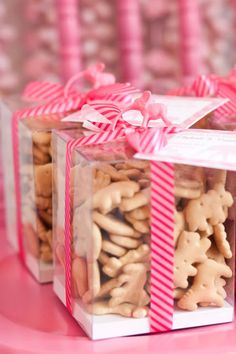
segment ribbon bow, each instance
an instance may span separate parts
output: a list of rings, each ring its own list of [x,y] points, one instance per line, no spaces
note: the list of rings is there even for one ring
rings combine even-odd
[[[194,81],[191,86],[179,88],[170,92],[169,94],[174,95],[182,96],[187,95],[187,96],[208,97],[228,98],[230,100],[214,111],[215,116],[220,118],[224,116],[228,117],[236,114],[236,65],[227,77],[222,77],[212,74],[206,75],[201,75],[197,77]]]
[[[199,97],[214,96],[212,97],[217,96],[218,90],[219,90],[219,86],[220,78],[215,75],[210,74],[212,75],[201,75],[198,77],[196,79],[193,83],[190,88],[190,92]]]
[[[183,131],[183,129],[173,126],[158,128],[153,129],[137,130],[132,133],[127,135],[127,139],[129,143],[138,153],[145,154],[155,154],[159,152],[163,148],[167,145],[169,138],[179,132]]]
[[[110,129],[114,130],[117,126],[133,126],[146,128],[149,127],[155,127],[160,124],[160,120],[163,120],[165,126],[170,126],[171,122],[166,118],[167,110],[165,105],[157,103],[153,103],[151,100],[151,92],[146,91],[130,105],[125,105],[117,104],[117,102],[103,101],[96,100],[83,106],[81,110],[64,118],[63,121],[82,122],[84,127],[97,132],[104,130]]]
[[[40,82],[33,82],[27,85],[22,97],[28,101],[44,102],[41,104],[33,107],[29,107],[17,112],[18,118],[36,117],[43,116],[45,120],[47,116],[56,115],[56,119],[60,120],[68,113],[80,110],[84,104],[88,104],[96,100],[107,100],[115,102],[119,105],[131,103],[131,98],[133,94],[139,92],[139,90],[135,88],[129,83],[115,83],[115,77],[110,73],[104,72],[105,67],[103,63],[99,63],[77,74],[69,80],[67,84],[64,86],[58,83]],[[83,92],[74,87],[75,83],[81,79],[89,82],[93,87],[85,92]]]
[[[219,91],[221,86],[224,85],[233,90],[236,90],[236,65],[229,74],[225,77],[218,76],[214,74],[203,74],[196,77],[196,78],[190,86],[182,87],[172,90],[167,94],[176,95],[192,95],[200,97],[213,96],[219,96]]]

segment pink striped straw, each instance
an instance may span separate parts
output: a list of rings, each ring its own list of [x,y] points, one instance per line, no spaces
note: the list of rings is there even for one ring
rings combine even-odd
[[[59,36],[59,40],[61,60],[61,68],[63,81],[66,82],[74,75],[80,71],[81,71],[81,62],[80,39],[79,12],[79,0],[58,0],[57,3],[58,20]]]
[[[202,65],[201,46],[201,34],[200,36],[201,25],[199,9],[199,5],[198,1],[192,0],[179,0],[179,10],[180,32],[181,43],[180,46],[182,66],[183,79],[185,84],[187,84],[194,79],[196,75],[200,73]]]
[[[233,13],[233,20],[234,18],[233,27],[234,31],[236,28],[236,0],[231,0],[232,9]],[[234,60],[236,56],[235,49],[236,39],[234,35],[234,43],[233,41],[234,47]]]
[[[117,0],[116,3],[117,9],[118,23],[119,43],[121,51],[121,64],[123,71],[123,80],[130,82],[141,89],[142,75],[143,70],[142,39],[142,28],[139,7],[139,1],[135,0]]]

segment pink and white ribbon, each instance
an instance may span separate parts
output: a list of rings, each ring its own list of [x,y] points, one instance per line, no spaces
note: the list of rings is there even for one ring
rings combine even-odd
[[[219,117],[222,116],[227,116],[231,115],[236,114],[236,74],[235,69],[225,78],[220,77],[213,75],[205,76],[201,76],[196,79],[192,86],[192,89],[196,96],[202,97],[211,96],[223,98],[227,98],[230,100],[215,111],[215,116]]]
[[[156,127],[161,119],[166,126],[171,126],[171,122],[167,118],[167,108],[164,104],[156,103],[158,102],[152,103],[151,98],[151,92],[147,91],[144,91],[141,96],[135,99],[133,103],[124,105],[113,101],[111,96],[111,101],[95,100],[83,106],[80,111],[71,114],[62,120],[68,122],[79,122],[83,123],[83,127],[87,128],[96,132],[109,129],[115,129],[117,125],[123,124],[123,126],[128,125],[139,127]]]
[[[177,133],[183,130],[174,126],[170,126],[168,127],[164,127],[160,129],[150,129],[152,130],[147,129],[142,131],[142,134],[140,134],[140,130],[138,130],[127,136],[128,141],[131,146],[137,151],[141,153],[149,154],[153,154],[159,151],[168,143],[168,138],[172,135]]]
[[[151,162],[151,248],[151,294],[150,317],[150,326],[152,332],[163,332],[172,329],[174,305],[174,278],[173,274],[174,270],[174,242],[173,238],[174,226],[174,207],[175,203],[174,196],[174,168],[173,164],[164,162]]]
[[[105,67],[103,63],[99,63],[94,66],[90,67],[71,78],[65,86],[46,82],[34,82],[29,84],[24,91],[23,97],[29,100],[42,100],[43,104],[33,107],[23,109],[18,113],[22,118],[27,117],[35,117],[44,116],[47,120],[49,115],[55,115],[55,119],[60,120],[66,114],[80,109],[85,103],[89,103],[96,100],[110,100],[121,104],[131,102],[132,94],[139,92],[140,91],[128,83],[115,83],[115,79],[112,74],[104,72]],[[75,83],[81,80],[85,80],[92,84],[92,88],[86,92],[82,92],[75,88]]]
[[[174,266],[174,241],[173,237],[174,227],[174,207],[175,203],[174,196],[174,167],[172,163],[151,161],[151,258],[151,294],[150,317],[150,326],[151,332],[164,332],[172,329],[174,306],[174,288],[173,284]],[[128,141],[138,153],[150,155],[157,154],[168,142],[169,137],[181,130],[175,127],[165,127],[161,129],[147,129],[143,132],[137,131],[127,136]]]
[[[214,113],[216,117],[228,116],[236,114],[236,68],[234,68],[227,77],[222,77],[215,75],[210,74],[208,75],[201,75],[197,77],[194,81],[192,85],[184,87],[179,88],[168,93],[171,95],[183,96],[186,95],[200,97],[212,97],[225,98],[229,100],[223,105],[215,110]]]

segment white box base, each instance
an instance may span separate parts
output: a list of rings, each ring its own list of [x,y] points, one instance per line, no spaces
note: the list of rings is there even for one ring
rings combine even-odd
[[[37,259],[30,254],[26,254],[26,265],[31,274],[32,274],[39,283],[47,283],[52,282],[53,278],[53,264],[47,264]]]
[[[88,335],[91,338],[95,340],[100,339],[141,334],[150,333],[150,329],[149,318],[138,319],[128,318],[116,315],[106,315],[102,316],[90,315],[84,309],[82,304],[79,300],[74,302],[74,319],[78,322]],[[232,322],[234,318],[234,307],[227,302],[225,302],[225,306],[222,308],[201,308],[193,312],[189,312],[175,309],[173,319],[173,330],[203,326],[222,323]],[[53,285],[54,291],[61,301],[66,306],[65,289],[62,277],[58,276],[54,276],[54,283]]]
[[[14,251],[19,252],[19,248],[17,236],[16,237],[17,233],[16,228],[13,230],[14,225],[10,227],[7,222],[6,218],[5,216],[6,224],[7,224],[6,229],[7,230],[6,234],[7,240]]]
[[[191,323],[191,327],[197,327],[216,324],[231,322],[234,320],[234,307],[226,301],[225,302],[224,307],[220,308],[214,307],[210,307],[206,308],[202,307],[198,308],[198,310],[193,312],[180,310],[175,308],[173,319],[173,330],[178,329],[190,328],[189,324]]]

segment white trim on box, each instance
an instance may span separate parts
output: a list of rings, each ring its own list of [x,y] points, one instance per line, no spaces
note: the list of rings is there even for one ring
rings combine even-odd
[[[234,318],[234,309],[232,305],[231,306],[226,300],[224,307],[219,308],[217,307],[200,307],[195,311],[185,311],[175,308],[173,319],[173,330],[179,329],[190,328],[189,324],[191,323],[191,327],[198,327],[208,325],[218,324],[223,323],[232,322]]]
[[[53,266],[52,264],[48,264],[39,260],[31,255],[32,254],[27,253],[26,256],[25,261],[26,259],[26,265],[29,271],[36,279],[39,283],[47,283],[52,282],[53,278]]]
[[[150,333],[149,318],[139,319],[127,318],[116,315],[92,316],[87,313],[79,300],[74,303],[74,317],[91,339],[103,339],[115,337],[141,334]],[[189,328],[191,323],[191,327],[196,327],[221,323],[225,323],[233,321],[234,315],[234,311],[233,306],[226,302],[224,308],[200,308],[196,311],[191,312],[175,309],[173,320],[173,329]],[[54,286],[53,284],[54,291],[63,303],[65,306],[66,304],[64,278],[63,276],[56,275],[54,278]]]

